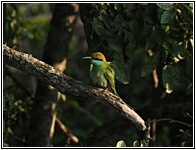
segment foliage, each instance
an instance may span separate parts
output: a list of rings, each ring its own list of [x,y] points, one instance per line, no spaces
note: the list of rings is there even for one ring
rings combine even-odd
[[[83,23],[78,20],[70,45],[67,69],[66,74],[85,82],[90,82],[88,69],[86,64],[80,60],[83,55],[89,55],[96,51],[100,51],[104,53],[108,61],[112,61],[113,66],[115,70],[117,82],[116,83],[117,91],[124,101],[132,106],[145,119],[150,118],[154,119],[165,118],[163,117],[179,120],[188,124],[193,124],[193,118],[182,115],[187,113],[192,114],[193,96],[193,3],[188,3],[94,3],[90,4],[80,4],[80,17]],[[57,116],[79,139],[80,143],[76,144],[66,142],[68,138],[56,124],[55,131],[52,141],[54,146],[116,146],[145,146],[144,136],[127,122],[118,118],[116,113],[102,105],[84,100],[79,101],[72,98],[61,95],[61,100],[58,105]],[[48,32],[54,4],[18,4],[6,4],[6,38],[8,45],[16,46],[23,51],[27,51],[37,58],[41,58]],[[6,70],[3,85],[3,136],[4,146],[25,146],[26,138],[30,122],[31,112],[31,108],[34,103],[33,97],[26,94],[19,84],[20,82],[33,96],[36,90],[36,84],[35,80],[12,68],[7,68],[19,82],[15,82],[13,77],[7,77]],[[193,132],[192,127],[188,127],[177,123],[157,122],[156,137],[156,142],[154,146],[192,146]],[[154,89],[151,72],[156,68],[159,81],[158,89]],[[88,45],[88,51],[86,51],[86,45]],[[153,56],[149,55],[150,50]],[[84,24],[84,34],[82,28]]]
[[[142,141],[141,139],[140,143],[138,140],[134,141],[133,146],[134,147],[148,147],[148,145],[146,141],[146,140],[143,139]]]
[[[20,47],[25,47],[24,43],[33,49],[35,49],[41,47],[43,47],[45,42],[46,42],[46,37],[49,26],[48,19],[50,19],[51,18],[47,17],[47,12],[48,14],[50,10],[52,5],[37,4],[33,4],[33,5],[29,3],[30,4],[6,4],[6,36],[6,42],[8,45],[12,45]],[[34,51],[29,50],[29,53],[33,53],[35,55],[39,58],[41,58],[40,53],[37,49],[34,53]],[[43,17],[39,12],[46,13],[45,18],[44,20]],[[36,17],[30,18],[33,13]],[[38,24],[40,25],[38,27],[37,23]],[[28,41],[25,40],[29,39],[28,40]]]
[[[107,50],[108,53],[113,53],[113,63],[116,74],[116,78],[123,83],[127,83],[130,82],[130,75],[132,71],[132,65],[135,52],[142,48],[145,51],[152,50],[154,56],[148,58],[147,62],[143,67],[141,71],[142,78],[148,75],[156,68],[162,69],[162,83],[168,93],[174,90],[177,90],[179,86],[185,84],[185,74],[183,70],[186,61],[193,61],[188,57],[192,57],[192,38],[193,31],[192,27],[193,25],[192,18],[193,16],[192,11],[193,5],[188,3],[182,4],[166,3],[150,4],[133,4],[135,3],[127,4],[114,4],[109,3],[105,4],[99,4],[93,5],[92,11],[93,15],[92,21],[92,32],[86,36],[92,36],[92,40],[97,42],[91,48],[90,46],[91,52],[100,50],[102,44],[102,49]],[[91,29],[90,25],[85,28]],[[192,74],[190,72],[186,74]],[[187,89],[189,85],[185,87]]]
[[[3,82],[3,111],[4,115],[3,120],[3,131],[4,141],[4,145],[9,146],[19,145],[25,142],[24,136],[27,132],[26,126],[28,125],[28,121],[30,116],[30,112],[31,108],[32,100],[22,94],[22,92],[13,81],[10,77],[6,76]]]
[[[137,140],[133,142],[133,147],[148,147],[148,144],[146,140],[144,139],[139,142],[138,140]],[[126,143],[122,140],[121,140],[117,142],[116,147],[126,147]]]
[[[31,109],[33,101],[34,89],[36,86],[35,80],[16,69],[8,66],[4,66],[5,70],[4,74],[3,87],[3,115],[4,113],[3,122],[3,134],[4,146],[24,146],[26,143],[26,136],[28,132],[28,128],[30,123]],[[42,18],[39,9],[37,16],[31,19],[31,13],[35,13],[35,11],[31,9],[31,4],[22,4],[6,3],[6,23],[4,35],[6,40],[7,45],[13,46],[14,48],[19,49],[28,53],[32,53],[40,58],[41,51],[32,51],[32,49],[42,49],[44,40],[43,36],[46,34],[47,28],[47,19]],[[47,5],[35,5],[36,8],[41,8]],[[32,11],[29,15],[29,11]],[[39,26],[36,25],[39,24]]]
[[[4,79],[4,83],[3,87],[4,91],[3,100],[3,106],[4,114],[5,114],[7,115],[4,115],[3,126],[3,133],[4,141],[3,145],[5,146],[9,146],[8,142],[7,144],[8,132],[6,130],[7,125],[9,122],[4,121],[7,120],[11,118],[12,116],[11,117],[12,113],[11,112],[14,106],[15,100],[14,96],[8,92],[9,88],[13,83],[12,84],[12,79],[8,77]]]
[[[126,145],[124,141],[122,140],[121,140],[117,142],[116,147],[126,147]]]

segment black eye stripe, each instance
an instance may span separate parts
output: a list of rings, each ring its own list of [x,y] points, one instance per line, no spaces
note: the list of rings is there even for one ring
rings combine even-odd
[[[98,58],[94,58],[94,60],[98,60],[103,61],[103,60]]]

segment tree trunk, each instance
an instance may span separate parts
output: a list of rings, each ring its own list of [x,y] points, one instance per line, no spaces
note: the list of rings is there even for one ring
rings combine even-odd
[[[54,11],[50,26],[50,28],[43,56],[43,61],[51,65],[60,72],[64,72],[66,68],[67,57],[69,48],[69,42],[71,39],[72,33],[76,18],[77,18],[78,6],[77,4],[55,4]],[[58,101],[58,91],[52,87],[43,83],[43,82],[39,81],[35,98],[34,106],[32,110],[31,117],[31,121],[29,133],[28,138],[28,146],[53,146],[51,141],[54,131],[55,124],[56,118],[56,105]]]

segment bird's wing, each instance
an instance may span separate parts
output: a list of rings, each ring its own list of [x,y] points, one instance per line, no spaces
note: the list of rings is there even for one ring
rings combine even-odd
[[[108,83],[109,92],[110,91],[114,93],[114,94],[118,95],[116,91],[115,84],[115,73],[112,67],[108,64],[108,66],[106,68],[104,75]]]

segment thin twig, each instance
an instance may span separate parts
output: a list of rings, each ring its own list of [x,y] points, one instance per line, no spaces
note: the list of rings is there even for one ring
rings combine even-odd
[[[156,136],[156,120],[154,118],[152,121],[152,146],[155,146]]]
[[[76,136],[72,134],[71,130],[68,129],[58,118],[57,116],[56,118],[56,122],[57,122],[59,126],[62,130],[68,137],[68,141],[72,140],[74,143],[78,143],[79,141],[79,140]]]
[[[55,111],[56,107],[56,103],[53,103],[52,106],[52,110],[54,113],[53,112],[52,119],[50,130],[50,138],[52,138],[54,134],[55,128],[55,124],[57,116],[57,113],[53,111]]]
[[[151,119],[147,119],[146,124],[147,129],[146,129],[145,133],[145,137],[147,144],[147,146],[149,146],[149,142],[151,138],[152,139],[150,135],[151,128],[150,124],[151,126],[150,122],[151,124]]]
[[[191,118],[192,119],[193,119],[193,115],[192,117],[187,111],[186,116],[187,116]]]
[[[169,118],[164,118],[162,119],[156,119],[157,122],[164,121],[169,121],[169,123],[177,123],[182,124],[186,126],[190,127],[194,126],[192,124],[188,124],[184,122],[178,120],[174,120]]]

